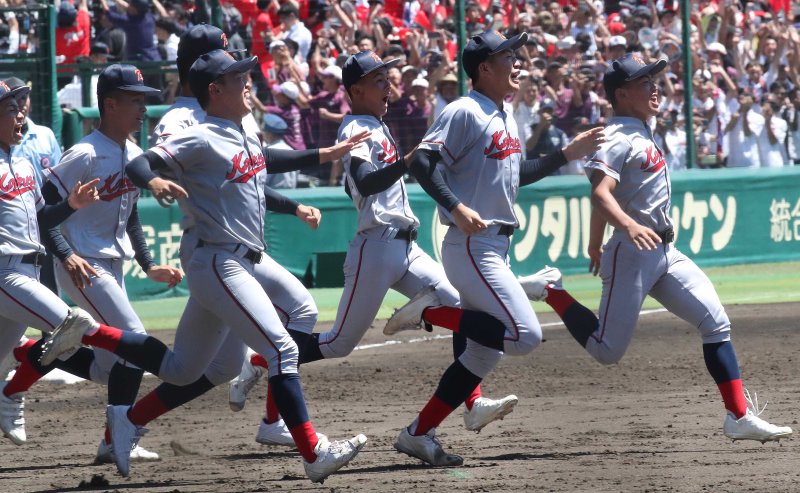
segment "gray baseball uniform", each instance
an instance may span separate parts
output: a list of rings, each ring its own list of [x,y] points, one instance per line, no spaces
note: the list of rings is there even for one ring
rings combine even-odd
[[[705,344],[730,340],[730,322],[712,284],[704,272],[670,243],[659,244],[655,250],[640,251],[623,231],[616,230],[604,248],[600,269],[603,285],[598,328],[586,344],[586,350],[602,363],[614,363],[622,358],[631,340],[644,299],[649,294],[671,312],[698,328]],[[587,163],[587,174],[597,170],[618,182],[613,194],[623,211],[638,223],[651,229],[663,237],[673,226],[669,213],[671,193],[669,174],[663,154],[654,141],[649,128],[639,119],[628,117],[614,117],[605,130],[607,141]]]

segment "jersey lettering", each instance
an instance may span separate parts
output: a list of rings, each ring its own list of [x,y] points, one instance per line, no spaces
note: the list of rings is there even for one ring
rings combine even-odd
[[[397,151],[395,147],[391,145],[388,139],[384,139],[381,143],[382,150],[377,157],[381,162],[388,164],[394,163],[397,159]]]
[[[511,155],[521,153],[521,144],[519,138],[513,138],[509,135],[503,136],[505,132],[504,130],[500,130],[492,134],[492,141],[489,146],[484,150],[484,154],[490,159],[502,160]]]
[[[226,179],[234,183],[247,183],[253,177],[266,168],[266,163],[263,154],[257,153],[252,163],[250,157],[244,157],[246,151],[240,151],[232,160],[233,167],[226,175]]]
[[[0,200],[4,200],[9,201],[27,192],[30,192],[34,190],[36,186],[36,182],[34,176],[24,176],[16,175],[12,176],[7,172],[0,176]]]
[[[661,153],[655,146],[651,145],[645,149],[646,158],[645,162],[641,166],[641,168],[644,172],[655,173],[661,170],[666,164],[666,162]]]
[[[109,202],[127,193],[134,192],[138,189],[137,188],[130,179],[118,172],[107,177],[98,189],[99,199],[104,201]]]

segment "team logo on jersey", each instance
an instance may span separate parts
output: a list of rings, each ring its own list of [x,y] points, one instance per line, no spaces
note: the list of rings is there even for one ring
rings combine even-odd
[[[0,200],[9,201],[27,192],[30,192],[34,190],[36,186],[36,182],[34,176],[22,176],[18,174],[12,175],[7,172],[0,175]]]
[[[263,154],[259,153],[255,155],[252,163],[249,156],[245,157],[245,151],[241,151],[233,157],[232,164],[232,168],[226,175],[226,179],[234,183],[247,183],[251,178],[255,176],[261,171],[266,169],[266,162]]]
[[[133,182],[120,172],[117,172],[105,178],[102,183],[98,188],[99,199],[106,202],[109,202],[125,194],[136,191],[137,189]]]
[[[47,168],[51,167],[51,163],[49,157],[45,156],[43,156],[40,160],[40,166],[43,168]]]
[[[397,159],[397,149],[391,145],[387,138],[382,140],[381,145],[382,149],[377,156],[378,160],[387,164],[393,164]]]
[[[641,168],[644,172],[655,173],[661,170],[666,164],[666,162],[661,153],[654,145],[649,145],[645,151],[645,162],[641,166]]]
[[[504,130],[500,130],[492,134],[492,141],[488,147],[484,149],[484,153],[487,158],[501,160],[513,154],[521,154],[521,143],[519,138],[513,138],[509,135],[506,134]]]

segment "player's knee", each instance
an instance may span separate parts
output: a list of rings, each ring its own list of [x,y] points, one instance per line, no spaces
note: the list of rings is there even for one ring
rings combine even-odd
[[[542,338],[541,328],[537,325],[535,327],[525,330],[520,330],[518,339],[514,341],[506,340],[504,345],[506,354],[516,356],[521,356],[529,354],[541,344]]]
[[[727,315],[723,310],[721,313],[713,314],[709,313],[702,321],[699,325],[698,328],[702,336],[704,343],[715,342],[720,342],[729,338],[730,330],[730,321]]]
[[[606,365],[611,365],[616,364],[620,362],[624,355],[624,351],[618,351],[611,349],[606,349],[593,354],[593,355],[596,360],[601,364]]]
[[[337,341],[334,343],[326,345],[327,350],[325,352],[325,359],[342,358],[346,357],[354,351],[355,345],[345,341]]]

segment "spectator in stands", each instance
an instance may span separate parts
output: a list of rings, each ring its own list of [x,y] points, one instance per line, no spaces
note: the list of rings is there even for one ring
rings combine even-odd
[[[454,73],[448,73],[436,82],[436,89],[435,102],[432,117],[435,119],[447,105],[458,97],[458,79]]]
[[[789,103],[784,111],[784,118],[787,122],[788,126],[788,142],[787,149],[789,158],[794,165],[800,165],[800,89],[794,88],[788,92],[787,96]]]
[[[761,166],[758,144],[759,136],[764,127],[764,117],[753,110],[754,98],[750,92],[743,90],[738,98],[739,109],[734,112],[728,125],[725,129],[729,145],[729,152],[727,162],[727,167],[746,167],[757,168]]]
[[[788,163],[788,157],[786,153],[785,141],[788,129],[787,122],[780,117],[777,113],[780,108],[779,103],[767,99],[761,104],[762,114],[764,121],[764,125],[762,130],[758,137],[758,143],[761,167],[782,167]]]
[[[91,34],[91,23],[86,0],[81,0],[77,9],[68,1],[64,0],[60,3],[56,19],[57,24],[56,31],[56,51],[58,63],[71,64],[76,63],[77,57],[88,56],[90,52]],[[58,77],[59,87],[62,87],[70,81],[72,77]]]
[[[262,134],[265,147],[278,149],[291,150],[292,148],[284,141],[283,137],[286,133],[288,129],[288,125],[282,118],[275,114],[267,113],[262,117]],[[283,173],[270,173],[267,177],[267,185],[274,189],[289,189],[296,188],[297,182],[298,171],[291,171]]]
[[[284,134],[283,138],[287,145],[293,149],[298,150],[304,150],[307,148],[302,135],[300,109],[297,104],[297,99],[299,95],[299,88],[297,84],[291,81],[287,81],[280,84],[276,84],[272,86],[273,97],[275,101],[275,105],[265,106],[264,112],[274,114],[282,118],[287,123],[287,130]]]
[[[158,42],[158,49],[163,60],[173,61],[177,59],[177,52],[178,46],[182,32],[181,28],[173,21],[167,18],[159,18],[155,24],[156,28],[155,31]]]
[[[521,76],[522,80],[520,84],[520,88],[515,95],[512,104],[514,117],[517,124],[520,137],[524,143],[529,142],[535,126],[539,121],[539,85],[542,81],[538,78],[534,79],[529,75],[525,77]],[[525,157],[529,160],[533,157]]]
[[[678,124],[678,112],[674,110],[669,112],[665,118],[658,118],[656,122],[656,129],[654,135],[654,140],[662,150],[664,159],[666,160],[669,171],[678,171],[686,169],[686,148],[687,144],[686,133]]]
[[[126,60],[146,60],[156,61],[161,60],[155,41],[155,19],[150,10],[151,0],[131,0],[127,2],[123,0],[116,0],[115,10],[111,10],[106,0],[100,0],[101,7],[105,12],[112,24],[124,30],[126,34]],[[152,5],[161,11],[161,17],[167,17],[166,12],[161,5],[158,0],[152,0]]]
[[[390,104],[384,119],[392,130],[392,134],[396,136],[397,143],[402,150],[413,150],[421,141],[427,131],[433,110],[433,106],[428,97],[429,82],[424,78],[419,77],[410,82],[410,87],[397,102]]]
[[[109,49],[108,60],[112,62],[116,62],[120,61],[125,57],[126,51],[126,35],[124,30],[114,25],[110,20],[106,12],[101,9],[95,13],[97,21],[95,41],[104,43]]]
[[[550,154],[564,147],[570,142],[565,132],[554,125],[554,119],[555,103],[551,100],[544,100],[539,107],[538,123],[533,126],[530,137],[526,142],[526,146],[527,152],[526,159],[537,159]]]
[[[71,82],[58,91],[57,96],[59,104],[68,108],[97,107],[97,93],[96,89],[99,75],[94,73],[91,77],[91,88],[89,94],[89,101],[83,102],[82,79],[77,75],[72,78]],[[99,65],[104,65],[108,63],[110,58],[108,46],[104,43],[99,41],[94,41],[91,46],[89,60],[92,64]]]
[[[287,2],[281,6],[278,12],[284,39],[290,39],[297,43],[298,47],[296,57],[297,63],[305,63],[311,47],[312,37],[311,33],[300,19],[297,7],[291,2]]]

